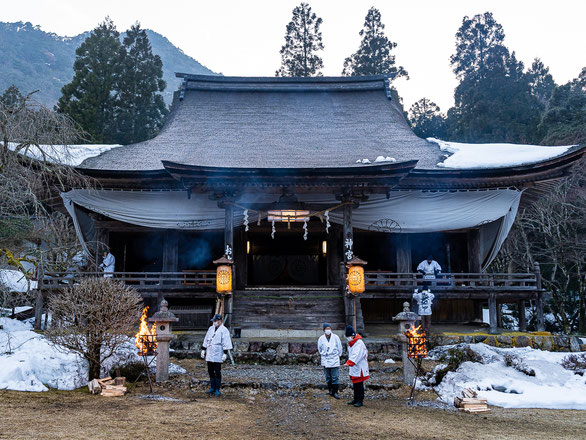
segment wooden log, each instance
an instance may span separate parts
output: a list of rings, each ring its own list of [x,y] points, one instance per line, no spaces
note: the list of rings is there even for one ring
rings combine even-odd
[[[88,387],[90,394],[97,394],[101,393],[102,389],[101,385],[100,384],[97,379],[94,379],[89,382],[88,383]]]

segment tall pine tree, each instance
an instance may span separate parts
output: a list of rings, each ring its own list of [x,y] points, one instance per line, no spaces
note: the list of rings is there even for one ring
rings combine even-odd
[[[149,139],[155,136],[162,125],[168,112],[162,96],[159,92],[164,91],[166,84],[163,78],[162,61],[158,55],[154,55],[146,31],[140,28],[140,24],[136,23],[126,33],[123,43],[124,48],[121,66],[121,72],[116,85],[117,92],[117,105],[115,117],[116,124],[117,142],[123,144],[135,143]]]
[[[107,17],[104,22],[98,25],[76,51],[76,59],[74,63],[74,76],[72,82],[62,87],[62,96],[59,100],[56,108],[58,112],[67,114],[83,128],[95,143],[110,143],[115,142],[114,116],[117,98],[115,88],[119,80],[123,55],[123,49],[119,39],[119,34],[111,20]]]
[[[404,76],[408,78],[408,72],[401,66],[396,66],[395,56],[390,53],[398,44],[390,41],[385,35],[384,32],[385,25],[381,22],[381,15],[378,9],[371,7],[365,17],[364,28],[358,33],[362,38],[360,45],[357,51],[345,60],[342,74],[349,76],[361,76],[382,74],[386,74],[392,79]]]
[[[532,95],[536,97],[542,105],[545,108],[556,86],[552,76],[549,72],[549,68],[545,66],[539,58],[535,58],[528,72]]]
[[[408,119],[415,134],[423,138],[432,137],[444,139],[446,135],[446,125],[445,116],[442,114],[438,105],[426,98],[422,98],[410,107],[408,115]]]
[[[532,95],[529,75],[524,72],[522,63],[517,60],[514,53],[510,54],[507,48],[503,45],[504,35],[502,27],[493,17],[490,12],[470,17],[465,17],[461,27],[456,35],[456,52],[450,59],[454,72],[460,81],[455,91],[455,106],[448,111],[448,131],[450,139],[472,142],[500,142],[531,143],[537,141],[537,125],[539,121],[541,107],[537,98]]]
[[[293,14],[291,22],[286,26],[285,43],[280,50],[281,58],[281,66],[276,72],[276,76],[289,77],[300,77],[323,76],[320,71],[323,67],[323,60],[316,53],[324,49],[320,27],[322,23],[322,19],[312,12],[311,7],[306,3],[302,3],[293,9]]]
[[[478,75],[482,75],[496,68],[503,68],[510,53],[503,43],[505,35],[502,27],[489,12],[471,17],[465,16],[461,26],[456,34],[456,53],[450,59],[453,70],[459,80],[463,80]]]

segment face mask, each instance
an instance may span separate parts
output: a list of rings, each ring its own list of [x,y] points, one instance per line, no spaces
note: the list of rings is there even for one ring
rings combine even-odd
[[[349,342],[353,340],[354,338],[352,336],[348,336],[347,339]]]
[[[328,330],[325,330],[325,334],[328,336],[330,336],[332,332],[330,329],[326,329]]]
[[[222,321],[215,321],[213,324],[216,328],[220,326],[221,322]]]

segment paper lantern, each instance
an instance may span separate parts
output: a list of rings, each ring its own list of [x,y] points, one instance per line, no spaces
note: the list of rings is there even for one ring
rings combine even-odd
[[[359,294],[365,292],[365,286],[364,267],[357,265],[353,265],[349,267],[348,278],[348,282],[349,288],[351,293],[355,294]]]
[[[232,292],[232,270],[231,266],[227,265],[219,265],[217,268],[216,285],[217,289],[217,293],[224,293],[224,294]]]

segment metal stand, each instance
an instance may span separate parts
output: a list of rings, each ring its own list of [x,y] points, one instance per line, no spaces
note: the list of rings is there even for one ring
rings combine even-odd
[[[150,391],[151,395],[153,392],[152,385],[152,381],[150,373],[150,366],[157,356],[157,346],[156,335],[139,335],[139,340],[140,346],[138,355],[142,357],[145,368],[143,372],[142,371],[132,384],[133,388],[144,373],[147,376],[149,384]],[[149,362],[148,357],[152,357]]]
[[[409,360],[414,367],[415,369],[415,375],[409,399],[409,402],[413,402],[414,398],[414,394],[418,377],[421,375],[422,371],[422,362],[423,358],[417,358],[414,360],[410,358],[409,359]]]
[[[152,395],[153,391],[152,386],[152,381],[150,373],[150,366],[154,360],[155,360],[157,355],[156,356],[156,353],[150,356],[148,355],[143,356],[141,355],[145,367],[144,371],[142,371],[132,384],[132,388],[137,383],[140,379],[144,374],[148,379],[150,392]],[[150,361],[146,358],[151,357]]]

